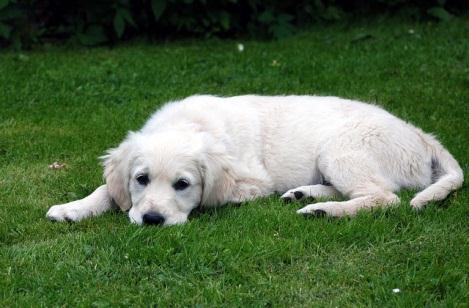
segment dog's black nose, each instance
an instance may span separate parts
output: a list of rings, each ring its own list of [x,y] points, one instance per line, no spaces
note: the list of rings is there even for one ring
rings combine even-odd
[[[151,213],[144,214],[143,217],[143,222],[144,224],[153,225],[159,225],[164,223],[165,219],[162,215],[159,214],[154,212],[149,212]]]

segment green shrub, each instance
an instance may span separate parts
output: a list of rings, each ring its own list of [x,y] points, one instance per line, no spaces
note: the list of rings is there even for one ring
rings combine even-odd
[[[45,41],[67,40],[86,45],[95,45],[114,42],[139,35],[145,35],[150,38],[171,38],[183,36],[211,36],[230,37],[244,35],[262,38],[279,38],[290,35],[299,27],[318,22],[339,20],[347,16],[358,14],[394,13],[399,12],[419,18],[425,16],[443,20],[451,19],[452,13],[461,13],[469,7],[467,2],[436,0],[377,0],[373,1],[359,0],[306,0],[300,1],[218,0],[81,0],[62,1],[58,0],[0,0],[0,46],[10,45],[16,48],[27,48]]]

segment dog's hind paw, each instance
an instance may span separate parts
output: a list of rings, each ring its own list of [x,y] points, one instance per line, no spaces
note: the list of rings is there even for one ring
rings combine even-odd
[[[341,217],[356,214],[352,211],[347,209],[343,202],[327,201],[329,202],[322,202],[313,204],[309,204],[302,208],[296,212],[305,216],[324,217],[324,216],[331,217]]]
[[[315,204],[311,204],[304,207],[299,210],[297,210],[297,213],[306,216],[310,216],[321,217],[327,216],[331,215],[324,209],[319,206],[319,207]]]
[[[290,190],[285,193],[280,197],[283,201],[288,203],[292,201],[296,201],[302,199],[305,195],[302,191],[293,189],[291,190]]]

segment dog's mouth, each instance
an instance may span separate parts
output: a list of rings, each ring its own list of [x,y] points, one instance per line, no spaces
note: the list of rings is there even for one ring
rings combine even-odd
[[[185,223],[188,219],[188,215],[182,213],[175,215],[166,216],[162,214],[155,211],[152,211],[142,214],[133,206],[128,213],[129,218],[130,222],[142,226],[167,226],[181,224]]]

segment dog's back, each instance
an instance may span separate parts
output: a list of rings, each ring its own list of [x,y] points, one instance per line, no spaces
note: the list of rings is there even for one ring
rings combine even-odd
[[[423,188],[432,187],[420,193],[413,201],[413,205],[417,207],[432,200],[440,200],[450,192],[460,187],[463,181],[462,170],[452,156],[441,145],[436,139],[377,106],[335,97],[303,96],[268,96],[246,95],[225,98],[207,95],[197,95],[166,105],[147,122],[142,131],[148,131],[181,125],[196,125],[202,130],[208,130],[219,138],[225,138],[237,158],[252,167],[251,159],[261,163],[271,178],[276,191],[283,191],[294,186],[320,183],[325,179],[319,169],[318,162],[320,157],[355,151],[367,152],[367,157],[363,164],[376,163],[386,181],[382,184],[391,191],[397,191],[402,188]]]

